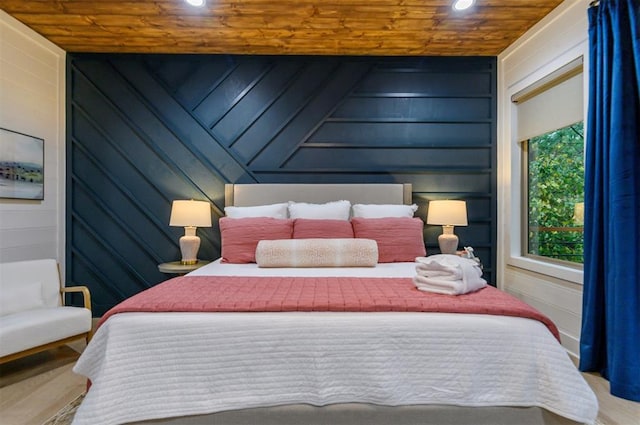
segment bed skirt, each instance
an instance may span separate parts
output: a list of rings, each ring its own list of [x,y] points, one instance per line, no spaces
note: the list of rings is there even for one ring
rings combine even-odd
[[[539,407],[466,407],[437,405],[421,406],[414,405],[393,407],[368,404],[348,403],[319,407],[303,404],[225,411],[212,414],[162,419],[131,423],[131,425],[296,425],[311,425],[435,425],[575,425],[579,423],[560,416]]]

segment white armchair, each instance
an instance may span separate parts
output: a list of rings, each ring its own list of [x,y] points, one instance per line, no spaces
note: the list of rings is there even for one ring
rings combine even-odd
[[[88,343],[92,333],[92,320],[90,294],[88,288],[83,286],[69,287],[62,286],[57,261],[50,259],[4,263],[0,264],[0,364],[25,356],[56,347],[83,337]],[[82,292],[84,300],[84,307],[64,306],[64,294],[68,292]]]

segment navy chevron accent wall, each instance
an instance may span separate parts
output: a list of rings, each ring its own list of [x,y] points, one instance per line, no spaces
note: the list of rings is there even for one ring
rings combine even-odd
[[[67,280],[90,287],[97,316],[123,299],[168,278],[157,270],[158,263],[180,259],[178,240],[184,229],[168,227],[172,199],[210,199],[218,216],[222,215],[225,183],[270,182],[411,182],[419,214],[424,220],[429,199],[465,199],[468,204],[470,226],[455,228],[462,245],[473,245],[485,265],[485,277],[492,282],[496,251],[496,61],[494,57],[460,58],[332,57],[189,55],[121,55],[69,54],[67,66]],[[200,258],[213,259],[220,256],[219,228],[197,230],[202,239]],[[438,226],[425,226],[425,239],[429,252],[437,252]]]

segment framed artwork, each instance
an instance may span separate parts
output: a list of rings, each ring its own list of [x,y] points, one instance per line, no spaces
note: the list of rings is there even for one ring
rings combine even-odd
[[[39,138],[16,132],[8,129],[0,128],[0,198],[39,200],[44,200],[44,140]]]

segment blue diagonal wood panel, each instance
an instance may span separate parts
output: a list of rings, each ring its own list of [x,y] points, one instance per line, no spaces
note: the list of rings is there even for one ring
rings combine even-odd
[[[485,264],[486,276],[491,282],[495,266],[496,218],[496,87],[495,58],[414,58],[187,55],[119,55],[72,54],[68,56],[67,169],[67,265],[70,281],[90,285],[97,316],[121,300],[168,277],[157,270],[157,263],[179,259],[178,239],[184,230],[167,226],[172,199],[202,199],[211,201],[214,227],[197,230],[202,239],[200,257],[214,260],[221,253],[217,219],[222,213],[225,182],[412,182],[419,215],[424,218],[429,200],[451,198],[468,200],[470,226],[455,229],[463,245],[472,245]],[[425,239],[429,252],[437,252],[438,226],[425,226]]]

